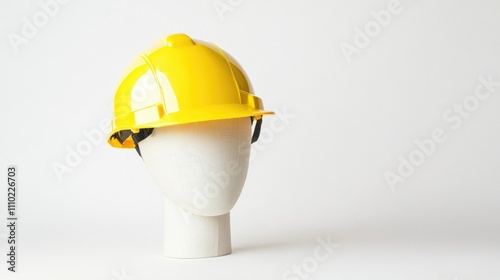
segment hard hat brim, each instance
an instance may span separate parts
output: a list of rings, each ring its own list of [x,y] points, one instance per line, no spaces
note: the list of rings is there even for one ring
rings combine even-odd
[[[108,142],[112,147],[119,148],[134,148],[135,145],[131,137],[122,142],[115,136],[117,132],[129,130],[136,131],[140,129],[164,127],[199,122],[248,117],[253,117],[257,119],[264,115],[273,115],[275,112],[252,108],[245,104],[218,104],[220,105],[205,106],[200,108],[187,110],[182,109],[176,112],[172,112],[158,116],[155,121],[146,122],[138,124],[137,121],[137,116],[135,116],[134,121],[136,124],[132,126],[126,126],[120,125],[119,117],[113,121],[113,128],[108,137]],[[130,117],[126,122],[130,124]]]

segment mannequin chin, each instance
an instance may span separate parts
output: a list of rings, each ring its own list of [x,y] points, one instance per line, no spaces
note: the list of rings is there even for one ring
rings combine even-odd
[[[248,169],[251,133],[251,122],[249,117],[241,118],[199,122],[181,125],[155,128],[150,136],[138,143],[144,163],[165,196],[165,254],[172,257],[191,258],[217,256],[231,253],[230,236],[229,213],[237,201],[244,185]]]

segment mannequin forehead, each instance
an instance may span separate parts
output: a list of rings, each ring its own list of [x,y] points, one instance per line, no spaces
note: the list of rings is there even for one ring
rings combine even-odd
[[[154,132],[161,137],[183,137],[187,139],[196,137],[205,136],[212,138],[219,136],[218,141],[224,141],[222,137],[237,138],[247,130],[250,130],[251,125],[251,121],[249,117],[243,118],[227,119],[190,123],[186,124],[155,128]]]
[[[176,161],[178,164],[191,162],[191,167],[195,167],[195,162],[212,165],[218,162],[226,164],[227,162],[237,160],[242,156],[248,156],[250,149],[251,127],[251,122],[249,118],[238,118],[236,119],[231,119],[201,122],[159,128],[155,128],[151,135],[139,144],[143,158],[146,164],[151,161]]]

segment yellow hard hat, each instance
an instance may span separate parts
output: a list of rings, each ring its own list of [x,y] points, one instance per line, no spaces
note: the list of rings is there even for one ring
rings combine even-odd
[[[140,56],[125,74],[120,83],[116,92],[114,104],[114,118],[112,122],[112,130],[108,138],[109,145],[119,148],[136,148],[140,154],[136,144],[150,134],[154,128],[205,121],[247,117],[257,121],[252,142],[257,140],[260,130],[263,115],[275,113],[264,110],[262,100],[254,95],[251,85],[239,64],[230,56],[216,46],[202,41],[192,39],[184,34],[175,34],[164,39],[155,47]]]

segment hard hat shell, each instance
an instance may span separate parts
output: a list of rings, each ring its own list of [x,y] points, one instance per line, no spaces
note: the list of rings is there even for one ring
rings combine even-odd
[[[107,140],[111,146],[119,148],[135,148],[135,143],[130,135],[137,132],[141,129],[163,127],[204,121],[248,117],[258,120],[264,115],[275,113],[264,110],[262,100],[254,95],[251,85],[239,64],[230,56],[216,46],[202,41],[192,39],[184,34],[177,34],[166,37],[160,45],[141,55],[125,74],[120,83],[116,92],[114,103],[114,118],[112,122],[112,130]],[[122,132],[125,137],[119,137]]]

